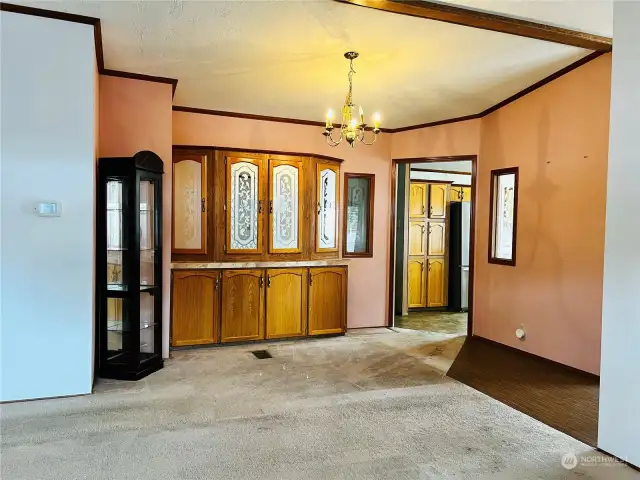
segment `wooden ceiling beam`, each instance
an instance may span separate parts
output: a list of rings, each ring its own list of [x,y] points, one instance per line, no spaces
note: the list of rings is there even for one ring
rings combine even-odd
[[[425,0],[411,0],[407,1],[393,0],[333,0],[338,2],[370,8],[393,13],[417,17],[465,26],[562,44],[596,51],[607,52],[612,49],[612,42],[611,38],[511,17]]]

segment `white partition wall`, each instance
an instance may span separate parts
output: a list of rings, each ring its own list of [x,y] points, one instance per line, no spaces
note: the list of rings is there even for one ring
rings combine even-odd
[[[90,393],[92,385],[92,353],[94,242],[94,131],[95,57],[92,26],[2,11],[0,15],[1,55],[0,242],[0,400],[6,401]],[[43,217],[35,214],[34,205],[41,201],[56,201],[61,205],[61,216]]]
[[[614,36],[609,159],[606,220],[601,376],[598,447],[635,465],[640,466],[640,191],[637,184],[640,177],[640,146],[637,141],[640,124],[640,8],[640,2],[616,1],[614,5]]]

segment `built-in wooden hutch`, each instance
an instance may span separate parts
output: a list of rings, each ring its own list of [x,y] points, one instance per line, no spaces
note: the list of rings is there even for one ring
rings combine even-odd
[[[340,258],[338,220],[340,208],[340,160],[323,157],[180,147],[174,147],[173,159],[172,234],[172,296],[171,347],[266,340],[345,333],[346,325],[347,261]]]

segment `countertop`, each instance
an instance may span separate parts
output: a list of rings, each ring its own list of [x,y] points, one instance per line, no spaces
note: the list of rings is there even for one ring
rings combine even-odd
[[[323,260],[287,261],[234,262],[210,262],[212,263],[194,261],[174,262],[171,263],[171,269],[231,269],[254,268],[285,268],[308,267],[318,267],[345,266],[349,264],[349,259],[326,259]]]

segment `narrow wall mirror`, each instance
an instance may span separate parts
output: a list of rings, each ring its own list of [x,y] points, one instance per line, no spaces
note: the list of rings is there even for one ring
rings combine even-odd
[[[491,170],[490,214],[489,263],[514,266],[516,262],[517,211],[518,201],[518,178],[519,174],[518,167]]]
[[[343,257],[373,257],[373,221],[375,176],[371,174],[365,174],[345,173],[344,178],[344,201],[345,209],[343,217]]]

